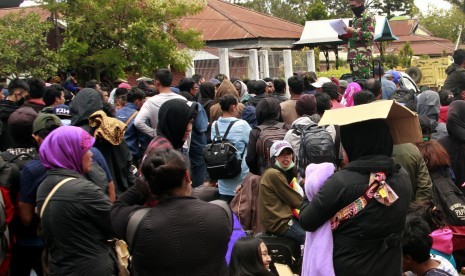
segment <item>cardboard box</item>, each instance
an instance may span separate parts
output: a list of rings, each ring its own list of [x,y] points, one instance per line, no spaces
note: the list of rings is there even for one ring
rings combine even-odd
[[[337,125],[343,125],[375,119],[385,119],[390,129],[394,144],[411,143],[422,142],[422,137],[421,128],[419,122],[418,115],[402,105],[392,100],[382,100],[367,104],[325,111],[325,112],[319,123],[320,126],[332,124]]]

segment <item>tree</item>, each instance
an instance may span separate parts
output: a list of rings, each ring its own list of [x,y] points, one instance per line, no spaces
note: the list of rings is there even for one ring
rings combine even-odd
[[[367,4],[373,11],[380,15],[386,15],[389,19],[394,17],[394,13],[402,15],[411,15],[412,11],[415,6],[413,0],[370,0]]]
[[[55,0],[43,0],[48,8],[52,11],[58,11],[63,17],[67,24],[62,47],[59,52],[80,72],[88,78],[100,79],[100,75],[104,72],[112,79],[122,75],[129,70],[145,75],[151,75],[154,69],[171,66],[179,70],[184,70],[190,63],[191,57],[186,48],[180,49],[179,44],[191,49],[198,49],[204,46],[199,31],[181,29],[176,22],[181,17],[201,11],[206,4],[206,0],[180,0],[176,1],[142,0],[112,0],[108,1],[96,0],[66,0],[55,3]]]
[[[18,13],[10,13],[0,19],[0,42],[0,61],[1,65],[0,70],[0,76],[6,78],[16,78],[23,74],[30,76],[35,76],[41,78],[45,78],[56,73],[58,66],[62,62],[55,51],[48,48],[47,35],[53,25],[48,21],[43,22],[38,14],[34,13],[30,13],[26,15],[22,15]]]
[[[460,26],[465,26],[465,18],[463,13],[458,7],[454,6],[451,10],[441,9],[435,9],[429,8],[426,14],[420,15],[420,19],[421,25],[431,32],[433,36],[448,39],[454,42],[457,40],[458,35],[460,31]],[[461,31],[461,42],[464,43],[465,41],[465,27]]]
[[[402,67],[406,68],[410,67],[411,61],[411,59],[414,53],[412,48],[411,47],[409,42],[406,42],[403,46],[399,51],[399,61]]]
[[[303,24],[307,20],[316,20],[342,18],[349,18],[354,16],[349,6],[349,0],[342,0],[338,1],[330,0],[244,0],[228,0],[232,3],[240,5],[251,9],[260,12],[281,18],[293,22]],[[366,5],[370,12],[378,14],[384,14],[391,18],[394,13],[409,14],[413,11],[414,7],[413,0],[368,0]]]
[[[461,12],[465,14],[465,0],[445,0],[448,2],[459,8],[461,11]]]
[[[305,16],[307,21],[317,20],[321,20],[328,19],[328,13],[327,13],[325,4],[320,0],[316,0],[314,4],[307,8],[307,11]]]

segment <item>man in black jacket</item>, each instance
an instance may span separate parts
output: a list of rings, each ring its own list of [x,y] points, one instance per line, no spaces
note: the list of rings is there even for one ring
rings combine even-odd
[[[450,90],[453,92],[455,99],[461,100],[461,94],[465,89],[465,49],[459,49],[454,51],[453,55],[454,63],[449,66],[446,70],[447,77],[444,84],[443,89]]]

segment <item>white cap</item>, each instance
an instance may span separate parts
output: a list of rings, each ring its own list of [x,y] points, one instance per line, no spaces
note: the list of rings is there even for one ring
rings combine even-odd
[[[277,156],[279,156],[282,151],[283,150],[287,148],[291,149],[293,152],[293,149],[290,143],[286,141],[277,141],[273,143],[270,149],[270,157]]]
[[[321,77],[317,79],[316,82],[312,83],[311,85],[316,88],[321,88],[325,82],[326,83],[331,82],[331,80],[329,78],[325,77]]]

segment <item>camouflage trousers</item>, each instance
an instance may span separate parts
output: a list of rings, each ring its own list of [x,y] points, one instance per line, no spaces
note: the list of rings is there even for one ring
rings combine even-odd
[[[372,56],[368,57],[359,53],[358,52],[355,58],[355,59],[350,60],[350,67],[352,75],[354,79],[368,79],[372,77],[372,70],[371,57]]]

